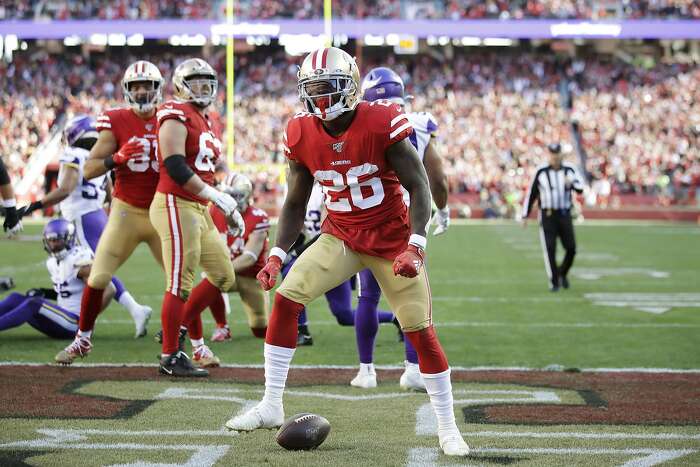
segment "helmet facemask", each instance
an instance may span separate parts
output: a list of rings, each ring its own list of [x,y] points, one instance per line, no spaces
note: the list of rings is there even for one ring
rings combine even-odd
[[[191,101],[201,107],[207,107],[214,101],[218,88],[218,82],[215,76],[207,75],[193,75],[184,79],[183,84],[191,97]]]
[[[60,261],[63,260],[74,245],[75,241],[75,230],[71,223],[68,228],[63,232],[45,232],[42,239],[44,248],[47,253]]]
[[[148,80],[136,80],[122,83],[123,92],[127,102],[135,112],[148,113],[154,110],[158,104],[162,101],[162,87],[160,81]],[[133,89],[145,84],[147,89],[143,91],[140,89]]]
[[[355,96],[358,90],[356,84],[353,79],[345,75],[320,75],[299,80],[298,86],[299,98],[305,107],[306,111],[325,121],[333,120],[345,112],[352,111],[356,105],[357,101],[352,105],[349,104],[351,97]],[[318,90],[313,88],[320,88],[322,83],[327,85],[325,93]]]

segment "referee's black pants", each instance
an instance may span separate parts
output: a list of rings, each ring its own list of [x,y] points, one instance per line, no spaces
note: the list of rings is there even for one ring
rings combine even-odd
[[[571,215],[569,210],[563,210],[545,209],[541,211],[540,234],[540,238],[545,254],[545,264],[551,285],[559,287],[561,277],[566,277],[573,263],[574,257],[576,253],[576,246],[574,230]],[[557,267],[556,254],[557,238],[560,238],[565,251],[565,256],[561,265]]]

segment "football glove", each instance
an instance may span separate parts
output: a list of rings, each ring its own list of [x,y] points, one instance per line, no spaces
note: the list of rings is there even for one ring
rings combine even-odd
[[[139,155],[143,154],[145,152],[142,142],[136,139],[132,139],[122,146],[117,153],[112,156],[112,161],[113,159],[115,165],[121,165],[126,163],[132,158]]]
[[[416,245],[409,244],[404,252],[398,255],[394,261],[393,266],[393,271],[395,275],[399,275],[410,278],[416,277],[419,273],[424,263],[424,250]]]
[[[276,283],[276,279],[280,272],[282,267],[282,259],[275,255],[270,255],[264,267],[258,273],[256,277],[263,289],[263,290],[268,291],[273,288]]]
[[[233,197],[228,194],[216,189],[206,184],[205,187],[200,191],[199,196],[203,198],[207,199],[216,205],[227,217],[232,216],[232,213],[237,209],[237,203]]]
[[[230,216],[227,217],[228,231],[229,234],[236,237],[243,237],[245,233],[245,224],[242,216],[238,210],[234,209]]]
[[[7,233],[8,239],[13,237],[22,230],[21,213],[22,208],[19,210],[14,207],[5,207],[5,218],[3,224],[3,230]]]
[[[44,291],[40,288],[34,288],[27,290],[27,291],[25,295],[28,297],[34,297],[43,298],[44,296]]]
[[[450,211],[448,206],[443,207],[445,208],[436,211],[434,215],[431,223],[437,225],[432,235],[436,236],[440,235],[446,232],[449,227],[450,223]]]

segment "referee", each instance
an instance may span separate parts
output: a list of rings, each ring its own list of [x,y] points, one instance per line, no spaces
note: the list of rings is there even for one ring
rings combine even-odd
[[[550,154],[549,164],[539,166],[530,184],[527,196],[524,201],[522,216],[523,226],[527,227],[527,219],[536,200],[539,202],[540,214],[540,237],[544,255],[545,267],[550,283],[550,291],[554,292],[558,291],[560,286],[567,289],[569,285],[567,274],[572,265],[576,251],[575,237],[571,215],[572,199],[572,190],[582,194],[583,188],[583,182],[573,166],[562,162],[561,145],[557,143],[553,143],[547,146]],[[556,241],[559,236],[566,253],[561,266],[557,267],[556,256]]]

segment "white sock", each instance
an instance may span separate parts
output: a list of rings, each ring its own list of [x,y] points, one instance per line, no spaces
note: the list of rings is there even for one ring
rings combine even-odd
[[[83,331],[79,330],[77,334],[77,337],[86,339],[90,339],[92,334],[92,330],[87,331]]]
[[[296,349],[277,346],[264,343],[265,373],[265,389],[263,402],[281,406],[283,394],[290,364]]]
[[[408,361],[405,361],[405,369],[414,372],[419,372],[419,366],[417,363],[413,363]]]
[[[140,309],[140,305],[136,302],[132,295],[128,291],[124,291],[118,300],[119,303],[131,314],[132,318],[136,319],[136,310]]]
[[[190,339],[193,348],[196,348],[202,345],[204,345],[204,339],[202,338],[198,339]]]
[[[440,373],[434,374],[429,374],[421,373],[424,379],[427,392],[429,396],[432,408],[433,408],[438,422],[438,432],[457,429],[454,413],[452,389],[450,378],[450,368]]]
[[[360,373],[367,374],[376,374],[375,368],[373,363],[360,363]]]

